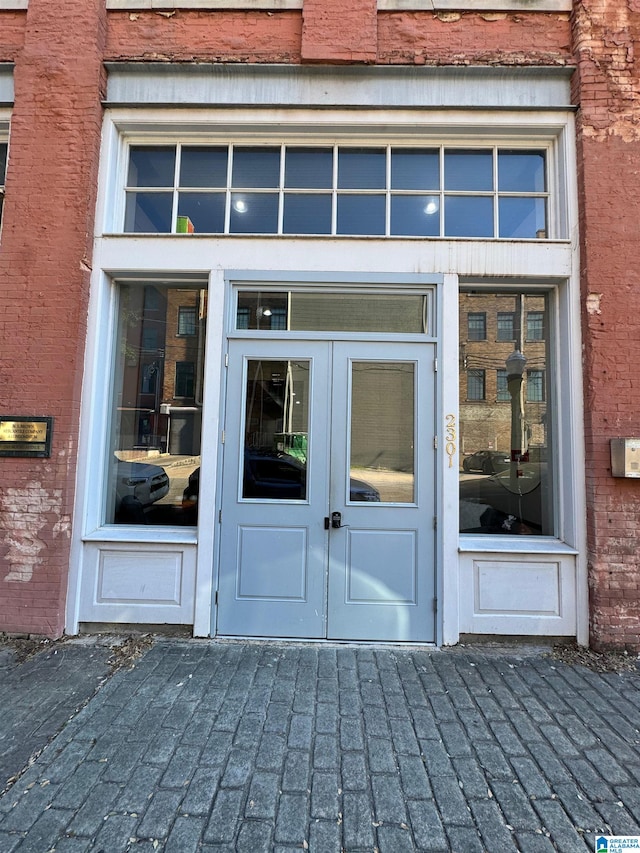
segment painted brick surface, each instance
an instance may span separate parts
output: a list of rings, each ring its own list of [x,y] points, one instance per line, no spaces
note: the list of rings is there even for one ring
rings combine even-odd
[[[576,98],[580,105],[578,124],[580,213],[584,323],[585,428],[592,641],[596,646],[621,645],[640,647],[640,481],[611,477],[609,439],[640,434],[638,363],[640,359],[640,288],[638,284],[637,204],[640,193],[640,58],[633,48],[640,38],[640,4],[631,0],[586,0],[576,6],[573,27],[578,73],[575,80]]]
[[[0,380],[0,409],[3,413],[53,416],[55,420],[51,459],[0,459],[0,628],[6,631],[58,635],[63,631],[77,447],[80,392],[83,363],[101,115],[100,99],[103,87],[102,59],[105,15],[102,0],[70,0],[61,6],[45,0],[30,0],[23,47],[14,56],[15,107],[13,111],[0,258],[0,339],[4,355]],[[6,56],[4,37],[0,33],[1,53]]]
[[[26,12],[0,12],[0,62],[12,62],[23,46],[26,23]]]
[[[304,61],[341,63],[370,62],[376,62],[377,20],[377,0],[352,0],[347,5],[341,0],[305,0],[303,11],[303,22],[302,57]]]
[[[107,60],[182,61],[210,61],[296,63],[300,62],[300,51],[302,20],[300,12],[201,12],[182,10],[174,10],[165,12],[109,13],[105,56]]]
[[[568,15],[533,13],[524,15],[511,13],[406,12],[402,13],[381,13],[378,17],[378,61],[382,63],[439,65],[446,64],[493,65],[497,64],[525,66],[534,65],[563,65],[571,62],[571,33]]]

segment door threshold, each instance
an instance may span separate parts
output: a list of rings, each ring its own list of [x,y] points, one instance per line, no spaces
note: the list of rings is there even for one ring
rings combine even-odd
[[[370,647],[374,646],[380,648],[384,647],[409,649],[411,648],[437,650],[441,648],[433,641],[400,641],[378,640],[347,640],[324,638],[298,638],[261,636],[215,635],[208,639],[227,643],[284,644],[307,645],[325,647]]]

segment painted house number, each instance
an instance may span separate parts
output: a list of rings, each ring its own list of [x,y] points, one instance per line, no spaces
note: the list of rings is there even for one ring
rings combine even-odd
[[[445,439],[446,441],[445,450],[449,458],[449,468],[455,467],[453,460],[456,453],[456,441],[457,437],[456,426],[456,416],[452,414],[445,415],[446,426]]]

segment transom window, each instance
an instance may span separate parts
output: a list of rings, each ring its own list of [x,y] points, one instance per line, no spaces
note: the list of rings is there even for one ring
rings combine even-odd
[[[270,145],[130,145],[126,187],[124,232],[131,233],[264,234],[537,239],[548,237],[548,199],[545,151],[496,147],[474,148],[374,146],[370,147]]]

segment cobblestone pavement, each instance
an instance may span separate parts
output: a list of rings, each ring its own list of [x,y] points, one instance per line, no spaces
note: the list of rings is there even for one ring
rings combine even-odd
[[[18,665],[11,645],[0,644],[0,795],[15,775],[20,773],[32,758],[44,748],[63,726],[93,694],[109,673],[107,662],[110,652],[109,648],[90,642],[79,641],[72,644],[54,644]],[[0,842],[0,853],[4,852]]]
[[[5,853],[100,853],[196,853],[278,853],[306,849],[314,853],[436,851],[463,853],[531,853],[593,851],[596,834],[640,835],[640,672],[598,674],[562,663],[535,650],[433,650],[162,639],[129,670],[115,673],[0,800],[0,852]]]

